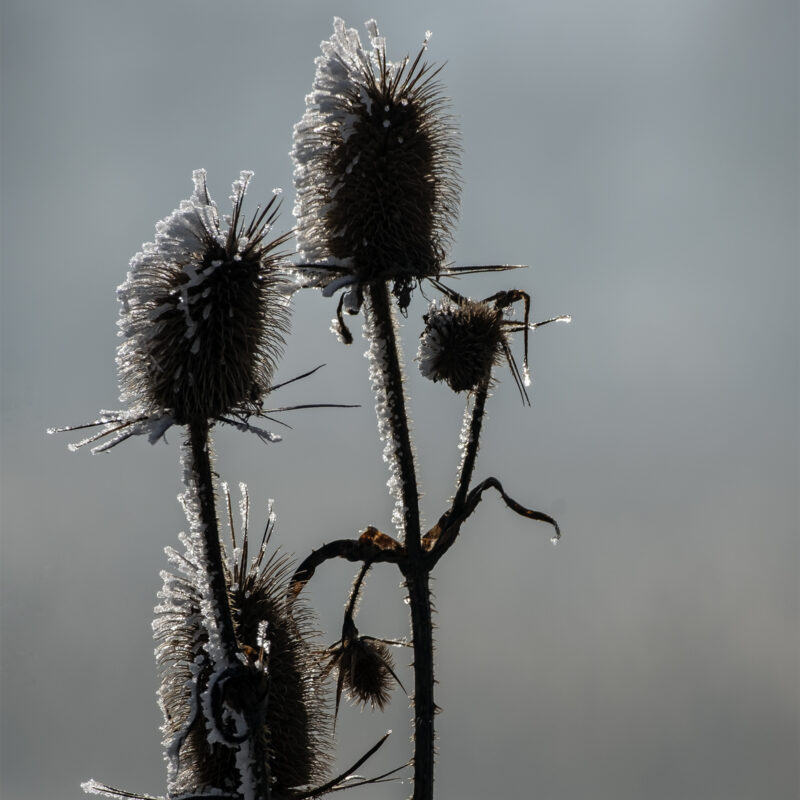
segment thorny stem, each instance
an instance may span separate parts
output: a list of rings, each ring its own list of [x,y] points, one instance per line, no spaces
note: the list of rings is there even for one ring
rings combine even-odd
[[[433,692],[434,684],[433,635],[432,610],[429,585],[429,572],[427,567],[406,571],[406,583],[410,603],[414,657],[414,678],[415,682],[414,701],[414,800],[432,800],[434,777],[434,717],[436,709]]]
[[[368,316],[371,334],[383,351],[381,361],[384,368],[382,373],[384,398],[387,406],[393,446],[400,475],[400,490],[402,494],[404,525],[404,543],[409,554],[413,556],[420,552],[420,531],[419,500],[415,466],[405,401],[404,377],[398,351],[393,313],[388,288],[385,283],[380,282],[365,285],[365,312]]]
[[[488,378],[478,388],[474,395],[470,413],[469,406],[465,412],[465,416],[469,414],[467,438],[463,444],[464,448],[464,453],[457,485],[457,489],[452,506],[452,515],[456,515],[464,508],[476,460],[489,386]],[[465,419],[465,428],[468,423]]]
[[[238,658],[239,648],[234,628],[223,564],[211,466],[209,426],[208,421],[204,419],[189,424],[191,459],[191,474],[198,503],[202,526],[202,539],[205,568],[212,597],[214,620],[222,652],[219,663],[213,665],[215,670],[220,677],[230,672],[229,680],[235,680],[245,668]],[[236,737],[231,743],[239,752],[237,759],[243,787],[248,784],[256,800],[269,800],[271,796],[269,773],[265,759],[252,756],[252,749],[255,745],[251,735],[255,727],[249,720],[244,733]],[[218,708],[212,701],[213,719],[207,720],[208,724],[219,729],[220,720],[215,716],[222,711],[221,704]]]
[[[354,615],[364,578],[371,567],[371,562],[365,561],[362,566],[354,583],[345,612],[345,619],[352,619]]]
[[[462,431],[462,445],[464,449],[455,495],[450,509],[445,516],[449,523],[433,543],[430,555],[432,568],[452,545],[460,532],[461,523],[466,516],[470,487],[478,452],[486,401],[489,393],[490,378],[486,378],[478,387],[473,397],[471,408],[469,403],[465,410]]]
[[[225,578],[220,544],[209,449],[210,443],[208,422],[204,420],[189,424],[191,456],[192,460],[191,471],[195,483],[194,487],[199,503],[203,534],[203,541],[206,569],[216,612],[216,623],[226,662],[230,665],[237,663],[238,646],[235,634]]]
[[[383,394],[387,407],[393,447],[399,474],[404,523],[404,542],[407,556],[402,565],[408,591],[411,614],[415,682],[414,699],[414,800],[433,800],[434,748],[434,716],[436,707],[434,702],[433,629],[429,582],[430,565],[422,550],[417,480],[405,400],[404,378],[398,351],[393,313],[388,289],[386,283],[375,283],[365,286],[365,310],[371,335],[382,351],[379,364],[382,368]]]

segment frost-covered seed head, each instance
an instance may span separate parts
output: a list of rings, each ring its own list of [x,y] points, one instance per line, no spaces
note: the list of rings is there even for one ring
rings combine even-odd
[[[266,239],[277,214],[276,196],[248,223],[242,216],[243,201],[252,172],[243,172],[233,186],[233,213],[221,222],[216,205],[209,196],[204,169],[193,172],[194,194],[157,225],[155,241],[146,244],[132,260],[127,279],[118,289],[121,310],[118,324],[123,340],[117,356],[122,401],[144,417],[169,414],[178,425],[235,412],[248,413],[256,410],[258,399],[269,390],[276,361],[282,351],[289,318],[288,307],[289,279],[280,269],[282,255],[274,251],[289,238]]]
[[[306,261],[331,263],[350,269],[358,282],[392,280],[401,307],[407,307],[411,289],[418,280],[438,274],[450,242],[459,204],[459,137],[435,77],[438,71],[422,61],[428,38],[414,61],[388,62],[384,42],[373,19],[366,23],[372,50],[363,49],[357,30],[348,28],[337,17],[331,39],[322,42],[312,91],[306,98],[306,113],[295,129],[292,155],[295,163],[297,243]]]
[[[267,620],[265,637],[269,648],[268,665],[270,688],[265,721],[268,734],[268,749],[272,779],[277,790],[323,782],[330,765],[330,722],[327,692],[322,683],[315,648],[311,647],[314,617],[309,607],[297,600],[287,607],[287,588],[290,571],[288,561],[278,559],[260,570],[249,569],[232,595],[232,604],[237,625],[237,634],[241,642],[257,649],[260,629]]]
[[[266,540],[255,554],[246,534],[228,562],[226,578],[237,637],[246,669],[224,687],[224,705],[259,723],[249,743],[251,755],[266,760],[272,780],[273,796],[287,796],[290,788],[323,782],[329,772],[331,729],[329,697],[316,657],[314,616],[300,597],[287,606],[287,586],[292,567],[285,558],[266,554]],[[202,600],[203,567],[189,547],[186,554],[167,549],[175,572],[166,572],[153,631],[158,642],[156,654],[161,673],[159,699],[164,715],[164,742],[170,767],[169,796],[216,791],[236,793],[240,780],[235,749],[221,742],[210,743],[205,715],[198,705],[198,696],[207,692],[215,671],[208,654],[208,633],[203,623]]]
[[[421,336],[417,358],[421,373],[434,382],[445,381],[455,392],[472,391],[490,378],[492,368],[503,360],[507,333],[504,329],[503,313],[493,304],[463,298],[457,301],[449,298],[432,302],[425,317],[425,328]]]

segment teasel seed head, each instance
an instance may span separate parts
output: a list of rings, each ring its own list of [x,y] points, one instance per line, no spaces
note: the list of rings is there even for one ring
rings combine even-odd
[[[503,360],[507,347],[507,333],[504,329],[503,312],[492,304],[463,298],[457,301],[446,297],[431,303],[428,312],[424,317],[425,328],[421,336],[417,358],[421,373],[434,382],[445,381],[454,392],[473,391],[490,379],[492,368]]]
[[[391,688],[394,681],[393,675],[394,663],[388,647],[380,641],[359,637],[342,650],[337,659],[337,665],[344,678],[344,685],[353,700],[363,705],[369,704],[382,710],[389,701]]]
[[[266,552],[275,520],[271,513],[260,546],[254,554],[247,530],[249,502],[245,493],[242,505],[244,536],[228,553],[226,571],[230,603],[245,669],[237,671],[230,680],[216,675],[208,654],[208,636],[201,611],[202,568],[188,537],[182,536],[185,552],[166,549],[174,570],[162,573],[164,582],[154,624],[157,661],[162,675],[158,698],[164,714],[163,734],[169,771],[169,796],[213,790],[235,793],[241,783],[236,747],[209,738],[208,709],[220,708],[246,718],[248,731],[255,731],[248,741],[249,755],[269,775],[273,796],[287,796],[293,788],[323,782],[330,769],[331,716],[328,690],[318,668],[313,612],[298,598],[287,604],[287,585],[292,569],[287,558]],[[230,498],[225,488],[230,513]]]
[[[459,205],[459,137],[436,77],[439,71],[423,61],[428,38],[414,60],[387,61],[385,43],[373,19],[366,23],[372,50],[364,50],[356,29],[347,29],[343,20],[335,18],[332,39],[322,42],[312,91],[306,98],[306,113],[295,129],[292,155],[295,163],[297,242],[304,259],[340,267],[339,275],[349,273],[353,283],[391,280],[401,308],[408,306],[412,286],[423,278],[438,275],[450,243]]]
[[[390,700],[391,690],[394,682],[403,687],[395,671],[394,661],[387,644],[404,644],[360,635],[353,621],[351,607],[346,613],[341,639],[325,651],[324,658],[327,662],[322,675],[328,676],[332,670],[337,669],[336,711],[338,711],[342,690],[346,688],[349,698],[355,703],[383,710]]]
[[[147,244],[131,261],[127,280],[117,289],[122,311],[118,323],[123,340],[117,358],[122,402],[141,417],[169,416],[174,423],[183,424],[231,413],[248,413],[257,410],[259,398],[269,390],[276,361],[282,351],[289,318],[288,305],[291,283],[282,268],[284,256],[276,251],[289,237],[267,238],[279,207],[275,196],[247,222],[241,212],[245,194],[253,173],[244,171],[233,185],[232,213],[221,220],[216,205],[209,196],[204,169],[193,172],[194,193],[156,227],[155,241]]]

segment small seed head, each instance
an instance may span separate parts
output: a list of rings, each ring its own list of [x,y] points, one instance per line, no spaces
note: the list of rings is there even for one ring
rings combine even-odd
[[[463,298],[457,301],[449,298],[432,302],[425,317],[425,328],[421,336],[417,358],[421,373],[434,382],[445,381],[454,392],[473,391],[491,378],[491,369],[503,360],[507,333],[504,329],[502,312],[492,304]]]
[[[344,687],[354,702],[382,710],[389,703],[391,688],[395,680],[393,659],[387,645],[380,641],[364,637],[355,636],[330,652],[331,666],[339,669],[340,685]]]

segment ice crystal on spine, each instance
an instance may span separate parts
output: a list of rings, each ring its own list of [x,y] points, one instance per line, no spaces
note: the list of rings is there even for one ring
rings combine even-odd
[[[355,283],[391,280],[402,308],[406,308],[414,282],[438,274],[449,244],[459,204],[459,138],[435,77],[439,71],[422,61],[428,38],[414,60],[387,61],[385,43],[373,19],[366,23],[372,50],[364,50],[358,32],[336,17],[332,38],[321,43],[322,55],[317,58],[313,90],[306,98],[306,113],[295,129],[293,149],[298,247],[307,261],[332,265],[331,276],[346,272]]]
[[[156,241],[148,243],[131,261],[128,279],[117,289],[122,311],[118,325],[123,339],[117,356],[122,402],[142,416],[170,415],[178,425],[201,419],[212,419],[228,413],[255,411],[258,399],[268,391],[276,360],[282,349],[288,321],[287,294],[290,284],[280,269],[282,256],[274,251],[289,237],[266,240],[277,213],[276,196],[247,223],[242,214],[243,199],[253,173],[244,170],[233,184],[233,209],[224,226],[207,189],[205,170],[194,171],[194,193],[156,226]]]
[[[460,457],[458,469],[458,475],[462,474],[466,457],[472,448],[477,448],[479,442],[474,438],[473,423],[473,410],[468,402],[465,407],[462,419],[462,425],[459,436],[458,449],[460,453]]]

